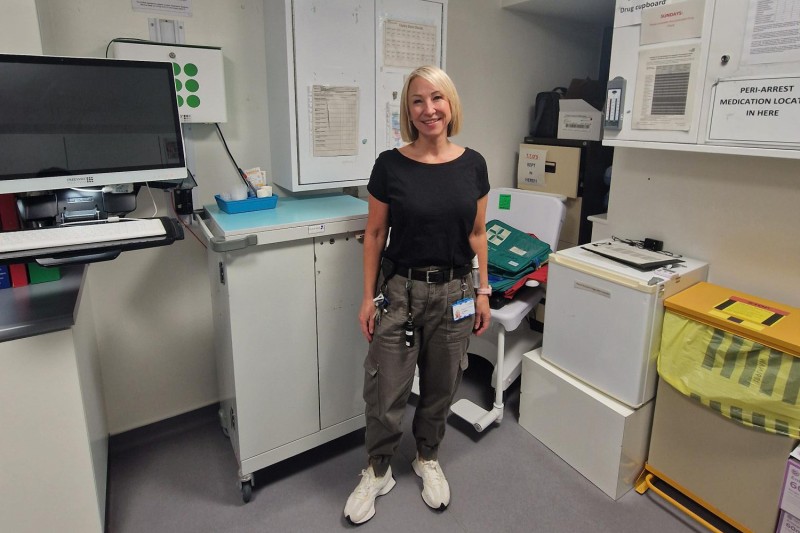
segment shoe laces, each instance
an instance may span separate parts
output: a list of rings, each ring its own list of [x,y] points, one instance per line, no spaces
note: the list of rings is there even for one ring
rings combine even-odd
[[[424,481],[435,485],[441,484],[444,479],[444,474],[437,460],[432,460],[426,461],[419,459],[418,462],[422,468],[423,478]]]
[[[360,496],[368,496],[373,488],[373,486],[377,480],[377,479],[371,471],[367,469],[363,469],[360,474],[362,478],[355,490],[356,494]]]

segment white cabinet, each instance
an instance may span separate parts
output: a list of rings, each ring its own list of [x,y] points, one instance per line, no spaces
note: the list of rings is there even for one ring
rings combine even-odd
[[[269,126],[273,182],[291,191],[317,190],[366,184],[375,159],[381,151],[399,145],[399,100],[404,75],[423,63],[444,65],[446,0],[267,0],[264,5],[265,21]]]
[[[93,318],[91,294],[82,267],[62,267],[64,274],[61,280],[0,291],[0,332],[11,339],[0,343],[0,401],[5,407],[0,415],[0,423],[4,429],[0,438],[0,514],[3,531],[24,531],[103,532],[105,524],[108,442],[100,363]],[[21,338],[13,338],[22,331],[39,329],[45,331]]]
[[[616,14],[609,79],[621,78],[625,80],[621,130],[605,129],[603,142],[607,145],[796,158],[800,158],[800,131],[795,127],[800,116],[800,63],[797,52],[771,56],[770,62],[762,62],[770,55],[768,47],[759,45],[758,33],[771,25],[777,30],[785,18],[793,18],[796,24],[800,3],[793,1],[794,9],[781,13],[773,3],[744,0],[709,0],[666,5],[639,10],[641,21],[621,9],[632,5],[630,1],[618,0]],[[681,19],[668,23],[662,22],[670,18]],[[696,11],[688,11],[687,7],[696,6]],[[656,12],[657,19],[648,20]]]
[[[356,321],[362,296],[362,236],[366,223],[367,203],[344,194],[301,198],[281,198],[276,209],[227,216],[214,206],[206,206],[211,235],[208,257],[220,397],[220,419],[229,436],[239,464],[244,500],[249,500],[251,473],[364,426],[363,361],[367,347]]]

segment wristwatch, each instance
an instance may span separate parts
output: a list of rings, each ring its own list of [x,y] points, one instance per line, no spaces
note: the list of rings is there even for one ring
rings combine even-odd
[[[476,294],[479,295],[487,295],[487,296],[492,294],[492,288],[493,287],[490,286],[486,287],[480,287],[476,289]]]

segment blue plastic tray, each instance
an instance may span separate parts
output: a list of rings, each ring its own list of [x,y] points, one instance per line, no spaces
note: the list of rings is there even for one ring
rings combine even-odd
[[[262,198],[254,197],[249,197],[243,200],[233,200],[227,201],[220,197],[220,195],[215,195],[216,202],[219,208],[226,213],[231,214],[276,208],[278,197],[274,195]]]

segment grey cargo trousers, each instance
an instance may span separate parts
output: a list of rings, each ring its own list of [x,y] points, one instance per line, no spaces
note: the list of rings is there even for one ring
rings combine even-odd
[[[464,371],[467,367],[467,350],[474,323],[474,315],[454,322],[451,305],[462,298],[475,298],[471,276],[460,277],[444,283],[430,284],[423,281],[411,281],[411,308],[415,329],[414,347],[406,347],[404,327],[407,317],[407,278],[399,273],[389,279],[384,295],[389,299],[388,310],[376,324],[365,362],[364,399],[366,403],[366,447],[375,476],[382,476],[386,471],[402,437],[402,421],[415,373],[415,365],[419,367],[419,382],[420,394],[412,425],[418,453],[421,458],[428,460],[437,458],[439,446],[444,436],[449,408]],[[384,277],[381,273],[377,286],[382,287]]]

